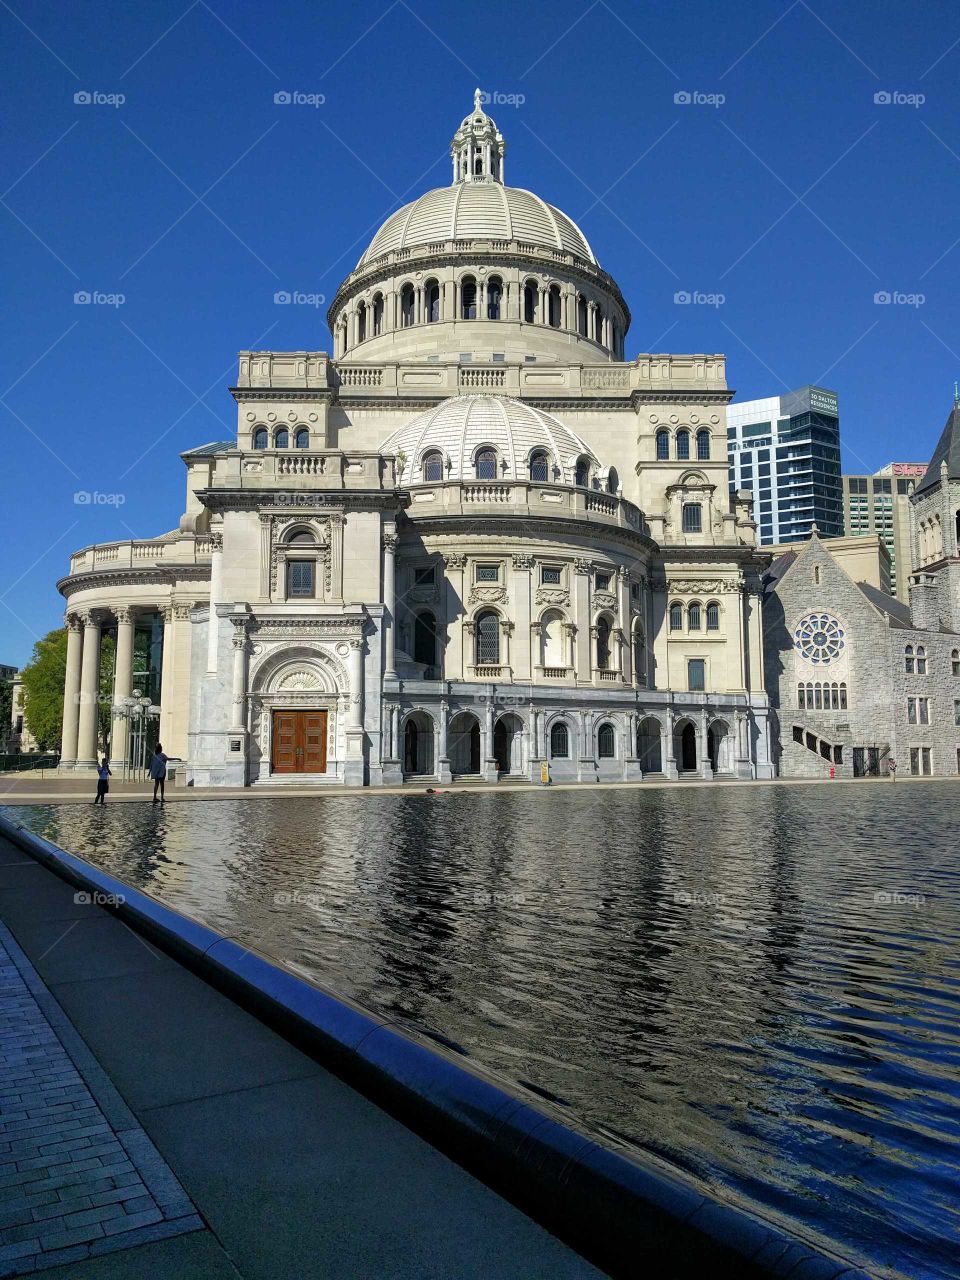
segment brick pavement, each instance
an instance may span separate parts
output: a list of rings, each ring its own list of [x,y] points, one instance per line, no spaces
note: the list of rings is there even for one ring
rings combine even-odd
[[[80,1260],[203,1227],[202,1222],[179,1183],[104,1074],[8,931],[0,924],[0,1276],[15,1275]]]

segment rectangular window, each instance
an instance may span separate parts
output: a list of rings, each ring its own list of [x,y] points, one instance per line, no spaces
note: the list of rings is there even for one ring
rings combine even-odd
[[[690,691],[705,691],[705,659],[688,659],[688,687]]]
[[[929,725],[930,721],[929,710],[929,698],[923,697],[918,699],[919,723],[922,725]]]
[[[560,586],[562,581],[562,572],[559,567],[551,566],[542,566],[541,571],[541,584],[547,585]]]
[[[595,588],[599,591],[608,591],[610,588],[610,575],[606,574],[597,574],[595,580]]]
[[[291,598],[312,598],[314,594],[314,562],[310,561],[293,560],[287,563],[287,596]]]
[[[960,726],[960,700],[954,700],[955,716],[955,724]]]
[[[476,567],[476,573],[475,580],[479,583],[495,583],[499,581],[499,564],[478,564]]]
[[[426,586],[432,586],[435,582],[435,566],[431,566],[416,568],[414,572],[414,585],[419,587]]]

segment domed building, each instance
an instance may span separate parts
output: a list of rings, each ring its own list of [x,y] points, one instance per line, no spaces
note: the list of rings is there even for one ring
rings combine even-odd
[[[90,768],[97,750],[95,695],[104,633],[116,639],[116,669],[111,759],[122,768],[156,732],[196,786],[291,782],[300,784],[532,779],[583,781],[772,776],[760,613],[762,555],[746,494],[731,508],[728,497],[724,357],[710,354],[625,356],[631,312],[573,220],[531,192],[504,184],[506,143],[478,93],[451,144],[452,182],[391,213],[336,293],[328,311],[334,351],[240,352],[237,436],[186,451],[186,507],[174,533],[79,550],[59,586],[67,601],[68,652],[61,767]],[[158,723],[140,709],[148,701],[160,710]]]

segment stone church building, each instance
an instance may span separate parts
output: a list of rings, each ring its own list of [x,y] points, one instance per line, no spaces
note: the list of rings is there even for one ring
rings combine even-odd
[[[913,559],[909,605],[847,575],[829,552],[830,543],[816,537],[775,560],[766,576],[763,612],[766,680],[774,708],[774,759],[780,776],[888,776],[892,760],[898,775],[957,776],[960,771],[960,404],[955,402],[928,468],[912,497]]]
[[[423,780],[540,778],[544,764],[556,780],[773,776],[761,630],[762,555],[747,496],[728,497],[725,359],[716,354],[643,354],[626,358],[630,311],[621,291],[573,220],[533,193],[505,183],[506,143],[478,96],[451,143],[451,181],[391,213],[335,294],[328,312],[333,351],[242,351],[235,387],[237,435],[184,452],[187,496],[176,529],[155,538],[121,540],[77,551],[62,582],[69,633],[61,766],[88,769],[96,752],[96,696],[102,637],[116,639],[112,758],[115,769],[135,755],[139,704],[159,706],[158,736],[195,785],[382,783]]]

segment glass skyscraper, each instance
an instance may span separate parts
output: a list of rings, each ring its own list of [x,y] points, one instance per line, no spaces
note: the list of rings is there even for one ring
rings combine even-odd
[[[727,409],[729,477],[731,496],[738,490],[751,490],[754,499],[753,514],[758,524],[760,545],[799,542],[808,538],[814,525],[823,537],[841,536],[844,532],[843,491],[841,475],[838,402],[836,392],[810,385],[783,395],[730,404]]]

